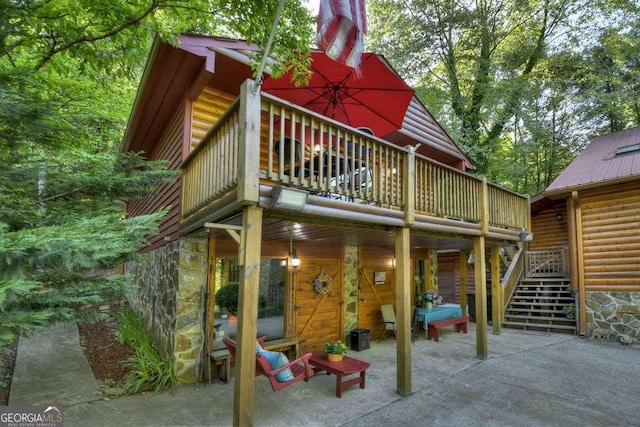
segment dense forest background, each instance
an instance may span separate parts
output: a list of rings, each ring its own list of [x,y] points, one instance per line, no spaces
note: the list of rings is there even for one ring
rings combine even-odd
[[[369,0],[368,5],[369,26],[368,47],[385,55],[403,76],[415,87],[420,98],[477,166],[477,172],[496,182],[520,193],[534,194],[545,189],[592,137],[640,125],[640,4],[634,0]]]
[[[163,214],[127,219],[123,215],[125,201],[152,193],[159,183],[176,178],[159,163],[146,162],[142,154],[119,156],[118,150],[152,41],[157,36],[170,41],[181,31],[238,37],[266,45],[279,0],[1,0],[0,5],[0,345],[11,342],[17,334],[59,319],[79,319],[85,306],[122,290],[122,277],[107,274],[113,266],[134,255]],[[544,189],[593,136],[640,125],[640,9],[634,0],[371,0],[367,2],[369,25],[366,48],[383,53],[477,166],[476,172],[517,192],[532,194]],[[308,53],[313,41],[314,19],[300,0],[287,0],[271,53],[282,63],[279,73],[293,66],[299,79],[308,74]]]

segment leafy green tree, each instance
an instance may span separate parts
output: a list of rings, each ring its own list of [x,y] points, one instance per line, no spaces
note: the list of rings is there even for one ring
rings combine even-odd
[[[146,56],[152,39],[156,34],[168,41],[177,42],[177,35],[184,32],[237,36],[242,37],[261,46],[266,46],[280,0],[252,1],[236,0],[32,0],[7,0],[0,3],[0,58],[28,69],[37,71],[57,57],[63,57],[53,67],[66,73],[72,67],[94,75],[131,76],[140,71],[140,60]],[[280,71],[295,66],[297,75],[304,76],[308,73],[309,51],[312,36],[311,15],[297,0],[287,0],[275,36],[271,54],[283,64]],[[69,58],[78,58],[77,62],[68,62]]]
[[[629,112],[634,112],[634,103],[621,103],[622,89],[637,77],[637,30],[638,4],[630,1],[536,0],[513,1],[508,0],[452,1],[427,0],[370,0],[369,47],[385,54],[416,87],[418,95],[475,163],[479,172],[521,191],[539,191],[554,178],[580,146],[578,138],[586,141],[594,121],[588,117],[595,114],[599,122],[608,113],[609,122],[617,127],[630,125]],[[611,106],[606,112],[598,113],[598,104]],[[605,52],[612,58],[595,57],[596,51]],[[575,96],[578,91],[591,94],[591,98]],[[614,94],[605,87],[610,83],[617,89]],[[628,99],[638,98],[632,91]]]
[[[180,32],[192,31],[240,36],[265,47],[279,1],[199,0],[56,0],[7,0],[0,3],[0,347],[21,333],[57,320],[76,320],[86,315],[85,307],[121,291],[123,278],[111,272],[123,261],[135,256],[146,236],[157,232],[157,222],[166,212],[126,219],[124,215],[124,202],[152,194],[160,184],[177,178],[175,173],[166,170],[164,164],[144,160],[144,153],[116,155],[150,44],[156,35],[173,42]],[[293,66],[299,79],[306,77],[311,33],[309,13],[296,1],[287,0],[271,53],[282,62],[282,71]]]
[[[123,280],[110,273],[117,264],[131,257],[144,242],[144,236],[156,232],[156,223],[164,213],[129,219],[123,217],[124,201],[143,196],[155,190],[158,184],[176,177],[161,164],[145,162],[140,155],[125,155],[115,160],[113,139],[124,124],[124,117],[114,118],[105,106],[109,105],[117,111],[119,102],[111,98],[112,93],[89,81],[64,84],[66,91],[53,86],[65,82],[59,75],[46,76],[47,70],[22,78],[18,76],[8,79],[8,71],[4,69],[0,115],[0,345],[10,341],[14,335],[57,320],[81,318],[86,312],[83,308],[119,291]],[[81,88],[92,96],[76,96],[73,92]],[[93,101],[100,103],[100,107],[92,110]]]
[[[591,124],[597,134],[617,132],[631,126],[640,126],[640,19],[633,27],[629,28],[614,27],[606,30],[600,37],[597,44],[593,46],[583,54],[586,60],[584,68],[575,71],[573,79],[567,79],[571,83],[570,87],[580,105],[579,111],[584,121]]]

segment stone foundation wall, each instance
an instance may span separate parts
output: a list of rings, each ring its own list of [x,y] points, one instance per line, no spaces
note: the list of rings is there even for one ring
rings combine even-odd
[[[346,246],[344,249],[344,270],[345,298],[345,327],[344,329],[346,336],[343,342],[350,343],[350,334],[353,329],[357,329],[358,325],[358,286],[359,282],[358,271],[358,247],[354,246]]]
[[[204,239],[193,239],[181,238],[180,243],[179,275],[176,305],[177,314],[174,351],[176,379],[178,383],[195,383],[197,379],[198,368],[201,362],[208,359],[203,353],[204,332],[203,327],[204,322],[203,317],[205,310],[203,297],[207,284],[208,250],[208,241]]]
[[[128,262],[125,266],[125,273],[131,274],[134,287],[127,295],[130,304],[140,317],[144,326],[151,334],[165,355],[172,355],[174,350],[176,315],[176,303],[178,284],[178,264],[180,248],[179,242],[175,241],[163,246],[133,262]]]
[[[640,292],[586,292],[586,319],[587,329],[586,334],[588,338],[612,340],[619,340],[626,344],[634,343],[640,345]]]
[[[197,368],[201,360],[205,357],[201,352],[203,339],[203,317],[204,312],[202,296],[207,282],[208,244],[206,239],[183,239],[165,245],[146,255],[140,260],[126,264],[125,272],[132,275],[135,288],[129,293],[128,298],[132,307],[140,316],[144,324],[165,354],[173,356],[177,383],[195,383]]]

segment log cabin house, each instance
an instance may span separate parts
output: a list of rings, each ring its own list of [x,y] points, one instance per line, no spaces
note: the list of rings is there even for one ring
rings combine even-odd
[[[595,138],[590,143],[543,193],[532,197],[532,229],[536,238],[528,245],[531,253],[539,257],[545,257],[550,264],[554,264],[553,259],[560,260],[556,264],[576,295],[578,333],[589,337],[620,340],[626,343],[640,341],[640,126]]]
[[[196,382],[224,333],[236,335],[239,352],[235,362],[236,390],[253,390],[256,336],[296,338],[302,351],[318,349],[329,339],[347,340],[353,329],[369,329],[374,340],[382,331],[380,304],[394,304],[398,321],[398,392],[404,396],[411,392],[410,312],[418,293],[436,285],[442,275],[441,290],[449,302],[461,303],[466,313],[467,261],[472,250],[477,313],[477,356],[487,358],[486,271],[498,278],[500,247],[517,244],[530,228],[529,199],[466,173],[474,166],[414,95],[400,129],[376,137],[253,88],[248,54],[258,48],[242,41],[183,34],[176,47],[157,40],[151,52],[131,114],[121,150],[144,152],[149,159],[164,159],[181,176],[149,198],[128,203],[128,215],[141,215],[170,205],[170,212],[162,221],[158,235],[150,236],[144,259],[125,265],[139,287],[131,302],[163,349],[174,357],[178,382]],[[304,172],[312,152],[309,134],[316,135],[315,142],[336,153],[340,165],[332,173],[317,165],[315,174]],[[240,285],[237,311],[215,304],[216,293],[225,286]],[[286,138],[302,140],[302,146],[289,147],[289,155],[277,144]],[[490,253],[490,270],[484,262]],[[494,329],[499,327],[499,318],[494,318]],[[438,269],[438,258],[447,261]],[[252,399],[244,401],[250,411]]]

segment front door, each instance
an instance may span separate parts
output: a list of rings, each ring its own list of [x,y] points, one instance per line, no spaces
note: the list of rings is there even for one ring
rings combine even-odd
[[[344,314],[343,305],[344,301],[342,262],[337,259],[306,259],[300,271],[294,273],[294,313],[296,335],[304,340],[301,345],[303,352],[315,350],[322,350],[324,343],[330,340],[343,340],[343,320]]]

